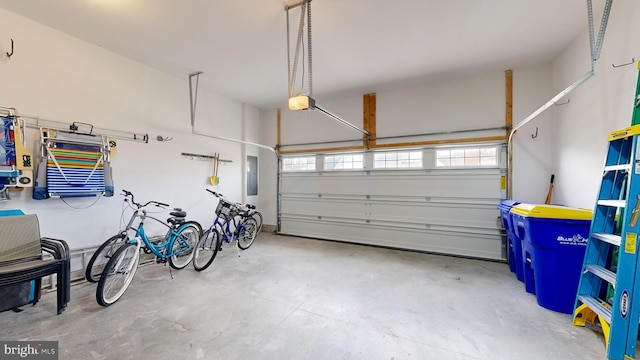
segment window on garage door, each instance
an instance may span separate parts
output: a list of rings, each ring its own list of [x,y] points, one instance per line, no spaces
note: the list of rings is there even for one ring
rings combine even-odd
[[[305,157],[290,157],[282,159],[282,171],[288,172],[289,171],[316,171],[316,160],[315,156],[307,156]]]
[[[481,147],[471,147],[444,149],[436,150],[436,167],[440,168],[459,167],[494,167],[498,165],[498,158],[499,152],[497,146],[485,146]]]
[[[360,153],[361,154],[350,154],[328,155],[324,156],[324,170],[335,170],[364,169],[364,154]]]
[[[423,164],[422,161],[422,151],[394,151],[390,152],[374,153],[374,168],[378,169],[399,168],[421,168]]]

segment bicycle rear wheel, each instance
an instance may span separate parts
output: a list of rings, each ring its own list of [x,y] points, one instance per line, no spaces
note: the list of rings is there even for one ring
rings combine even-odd
[[[125,292],[133,279],[137,269],[139,260],[139,252],[136,246],[125,242],[116,252],[108,262],[99,280],[96,295],[96,299],[99,304],[106,307],[111,305],[117,301]]]
[[[238,238],[238,247],[243,250],[248,249],[253,243],[257,234],[258,228],[258,223],[253,217],[249,217],[244,219],[239,227]]]
[[[258,233],[261,231],[263,223],[263,217],[261,213],[257,211],[256,211],[251,214],[251,216],[256,220],[258,228],[257,229],[256,233]]]
[[[86,280],[93,283],[98,282],[103,271],[106,265],[116,252],[124,243],[126,239],[126,234],[120,233],[114,236],[113,236],[100,245],[98,249],[94,253],[88,263],[85,272],[85,276]]]
[[[193,263],[194,269],[197,271],[202,271],[209,267],[215,258],[219,249],[220,235],[215,228],[212,228],[201,236],[194,252]]]
[[[181,269],[187,266],[192,260],[195,253],[194,251],[202,233],[200,224],[193,222],[188,222],[181,226],[181,227],[169,246],[171,255],[169,258],[169,263],[172,268],[177,269]]]

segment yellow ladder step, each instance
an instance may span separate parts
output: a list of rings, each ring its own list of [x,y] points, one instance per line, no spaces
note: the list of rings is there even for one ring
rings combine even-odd
[[[611,322],[611,310],[607,307],[599,300],[590,296],[579,295],[578,297],[581,302],[589,307],[593,311],[597,314],[601,321],[606,321],[609,325]]]

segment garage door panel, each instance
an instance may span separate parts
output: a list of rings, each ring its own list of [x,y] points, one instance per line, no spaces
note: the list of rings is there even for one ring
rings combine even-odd
[[[439,231],[454,232],[462,234],[472,234],[499,235],[500,231],[496,228],[483,228],[468,226],[463,226],[459,224],[449,225],[451,224],[427,224],[419,222],[401,221],[389,222],[385,220],[365,220],[355,217],[333,216],[321,216],[302,214],[283,214],[281,219],[288,221],[314,222],[326,224],[349,224],[357,226],[379,226],[395,230],[400,232],[404,229],[411,230],[422,230],[426,229],[430,230]]]
[[[304,215],[312,217],[346,217],[355,218],[365,221],[375,221],[384,222],[388,224],[396,222],[421,224],[421,226],[438,225],[494,229],[496,228],[496,206],[492,203],[484,205],[470,204],[456,204],[425,202],[423,198],[422,202],[392,201],[375,201],[360,199],[355,200],[351,199],[301,198],[282,197],[283,209],[287,209],[281,215]]]
[[[400,231],[394,228],[381,225],[357,225],[346,223],[306,221],[299,219],[292,219],[282,218],[282,227],[287,229],[286,234],[332,240],[344,241],[365,244],[446,254],[498,260],[502,259],[501,254],[501,243],[495,241],[495,235],[472,233],[459,233],[454,231],[425,229],[404,229]]]
[[[497,185],[500,180],[501,174],[497,171],[492,174],[478,174],[470,178],[468,172],[459,174],[431,175],[424,173],[392,176],[384,175],[383,176],[346,174],[339,176],[327,176],[316,173],[307,173],[305,177],[283,178],[282,187],[287,193],[318,194],[326,194],[373,195],[400,196],[405,195],[431,197],[477,197],[480,192],[494,198],[500,198],[500,189]],[[400,182],[403,186],[397,187]]]
[[[499,161],[492,167],[436,168],[435,152],[443,147],[423,149],[423,159],[431,152],[429,164],[413,169],[371,169],[375,152],[364,152],[365,170],[304,171],[280,173],[278,231],[286,234],[398,248],[491,259],[506,259],[506,253],[499,223],[497,206],[505,195],[505,161],[506,147],[502,145],[493,145],[500,149]],[[324,155],[316,154],[316,164],[323,167]]]

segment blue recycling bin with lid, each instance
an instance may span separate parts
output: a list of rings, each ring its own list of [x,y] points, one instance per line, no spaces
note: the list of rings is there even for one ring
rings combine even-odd
[[[511,208],[519,204],[519,201],[511,200],[503,200],[498,206],[500,213],[501,222],[503,229],[505,229],[507,236],[507,243],[509,267],[511,272],[516,274],[517,279],[524,282],[524,276],[522,262],[521,240],[516,237],[513,226],[510,212]]]
[[[514,231],[523,241],[523,266],[526,286],[529,281],[533,283],[538,304],[544,308],[568,314],[572,314],[586,248],[592,216],[592,210],[574,208],[556,205],[526,204],[519,204],[511,209]]]

